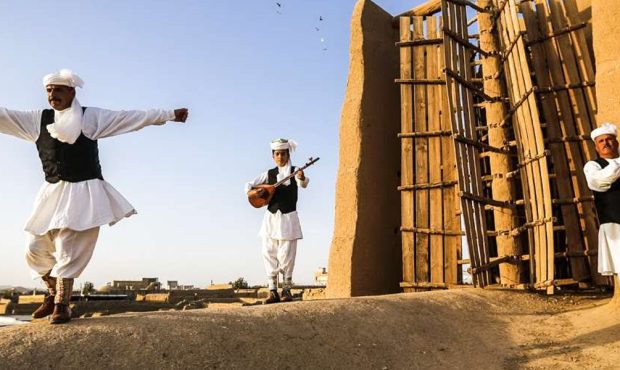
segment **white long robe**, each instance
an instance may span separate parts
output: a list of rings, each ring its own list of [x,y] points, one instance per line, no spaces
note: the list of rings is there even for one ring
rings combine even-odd
[[[136,213],[134,207],[116,190],[104,180],[93,179],[75,183],[63,181],[53,184],[45,182],[40,189],[35,199],[33,211],[26,223],[25,230],[33,235],[42,235],[51,230],[67,228],[78,232],[106,224],[113,224]],[[175,117],[173,110],[154,109],[145,111],[114,111],[93,107],[87,107],[82,120],[82,134],[93,141],[138,130],[153,124],[161,125]],[[0,133],[11,135],[33,143],[38,139],[40,133],[42,110],[16,111],[0,107]]]
[[[616,223],[605,223],[600,225],[599,231],[598,260],[598,272],[603,275],[611,275],[620,273],[620,224]],[[606,159],[609,165],[603,168],[597,163],[593,161],[587,162],[584,167],[584,171],[588,186],[592,190],[599,192],[604,192],[610,189],[611,185],[620,178],[620,157],[613,159]]]
[[[274,214],[267,210],[264,215],[262,224],[258,235],[263,238],[269,238],[277,240],[293,240],[302,239],[303,236],[297,211],[290,212],[285,214],[281,213],[279,210]],[[268,182],[268,172],[263,172],[253,180],[245,184],[245,194],[254,187]],[[278,167],[279,172],[277,176],[277,181],[279,181],[287,176],[291,174],[291,167],[290,162],[286,166]],[[298,186],[302,188],[307,188],[310,179],[306,176],[303,181],[295,177]],[[289,186],[285,184],[280,186]]]

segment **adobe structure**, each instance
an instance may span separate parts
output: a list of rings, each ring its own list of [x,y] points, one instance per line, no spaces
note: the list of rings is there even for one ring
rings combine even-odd
[[[620,2],[599,0],[431,0],[395,17],[368,0],[357,1],[351,23],[350,70],[340,126],[340,160],[336,191],[336,220],[329,261],[328,298],[450,288],[464,284],[463,271],[470,273],[475,287],[498,285],[509,288],[543,290],[551,295],[558,286],[581,288],[611,285],[611,281],[597,273],[597,220],[591,194],[581,169],[595,154],[588,133],[602,121],[620,122],[615,85],[620,75],[620,52],[614,46]]]

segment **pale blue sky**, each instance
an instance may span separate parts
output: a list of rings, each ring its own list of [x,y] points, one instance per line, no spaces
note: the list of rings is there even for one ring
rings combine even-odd
[[[309,156],[321,156],[321,160],[306,172],[311,179],[309,188],[301,191],[298,207],[305,238],[299,244],[294,281],[311,284],[316,268],[327,265],[334,220],[334,194],[338,160],[338,126],[348,73],[350,20],[355,0],[277,0],[282,6],[268,0],[224,1],[191,0],[81,1],[0,1],[0,39],[3,45],[0,60],[0,105],[14,110],[48,108],[40,77],[59,68],[71,68],[85,80],[85,87],[77,92],[82,105],[115,109],[137,109],[189,107],[191,116],[185,126],[173,123],[99,141],[104,177],[135,206],[140,213],[112,227],[103,226],[93,259],[77,283],[89,280],[99,286],[112,279],[137,279],[146,276],[204,286],[213,282],[227,282],[243,275],[251,284],[263,284],[264,274],[257,234],[264,210],[250,208],[243,193],[243,184],[273,165],[268,144],[272,138],[284,137],[297,139],[299,146],[292,163],[302,165]],[[33,144],[0,134],[0,284],[34,286],[23,256],[25,248],[23,226],[44,176]],[[423,1],[381,0],[376,2],[393,15],[408,9]]]

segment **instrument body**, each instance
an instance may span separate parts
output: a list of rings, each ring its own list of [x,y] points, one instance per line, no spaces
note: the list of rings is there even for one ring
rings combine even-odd
[[[295,176],[298,172],[303,170],[317,162],[320,158],[313,158],[311,157],[307,163],[302,167],[298,168],[289,175],[276,183],[272,185],[270,184],[263,184],[255,186],[248,192],[248,200],[251,205],[256,208],[260,208],[265,206],[269,204],[276,192],[276,188],[282,184]]]
[[[260,208],[265,206],[269,204],[275,193],[276,189],[275,185],[263,184],[255,187],[248,192],[248,200],[252,206],[256,208]]]

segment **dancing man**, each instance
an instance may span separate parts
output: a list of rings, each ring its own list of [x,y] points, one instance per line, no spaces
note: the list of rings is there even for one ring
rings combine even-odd
[[[61,70],[44,76],[43,82],[51,109],[24,111],[16,111],[0,107],[0,132],[35,143],[42,163],[45,180],[36,198],[33,211],[25,226],[27,234],[27,248],[26,259],[34,278],[41,278],[47,286],[49,293],[44,302],[33,314],[33,318],[41,318],[51,315],[51,324],[65,323],[71,319],[70,301],[74,279],[78,278],[89,262],[93,253],[101,225],[107,224],[111,225],[136,213],[132,205],[104,179],[99,161],[97,140],[138,130],[146,126],[155,124],[160,125],[168,121],[185,122],[189,111],[185,108],[170,110],[156,109],[144,111],[114,111],[92,107],[82,107],[76,98],[76,87],[83,87],[83,82],[79,76],[68,70]]]
[[[599,233],[598,258],[598,272],[604,275],[612,275],[620,273],[620,161],[619,144],[617,138],[617,126],[610,123],[603,123],[600,127],[592,131],[590,135],[594,143],[598,158],[586,163],[584,167],[584,172],[589,188],[593,191],[596,209],[600,224]]]

